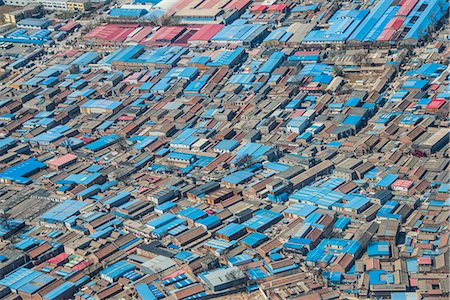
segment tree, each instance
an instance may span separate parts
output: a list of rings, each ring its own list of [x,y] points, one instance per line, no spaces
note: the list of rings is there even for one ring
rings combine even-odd
[[[362,65],[366,63],[367,63],[367,55],[363,53],[359,52],[353,55],[354,59],[354,62],[358,64]]]
[[[172,16],[162,19],[161,24],[163,26],[172,26],[179,25],[180,21],[178,17],[174,16]]]
[[[162,18],[159,16],[155,14],[150,14],[152,15],[146,16],[146,20],[157,26],[162,26]]]
[[[342,67],[338,66],[334,66],[333,69],[333,73],[337,76],[343,76],[343,71]]]

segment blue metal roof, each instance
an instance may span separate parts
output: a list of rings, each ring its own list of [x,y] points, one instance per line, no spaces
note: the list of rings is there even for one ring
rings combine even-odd
[[[214,60],[208,63],[207,62],[207,66],[217,67],[224,66],[231,66],[235,64],[237,59],[238,58],[245,54],[245,52],[244,48],[239,47],[231,51],[229,51],[229,50],[221,52],[218,56],[216,56]]]
[[[221,220],[219,217],[212,215],[208,215],[207,217],[199,219],[196,220],[196,223],[206,226],[207,229],[211,229],[216,227],[220,225],[221,224]]]
[[[370,242],[367,247],[367,249],[369,257],[376,256],[389,256],[390,254],[390,249],[389,242],[385,241],[379,241],[377,242]]]
[[[268,238],[265,234],[257,232],[253,232],[241,239],[240,242],[242,244],[250,246],[252,248],[259,246],[261,244],[267,240],[268,240]]]
[[[145,15],[148,11],[144,9],[130,9],[116,8],[112,8],[109,13],[109,16],[114,17],[139,17]]]
[[[273,30],[269,33],[269,35],[262,41],[265,42],[272,41],[287,42],[293,35],[293,33],[287,31],[288,27],[286,26],[284,27],[277,28]]]
[[[340,201],[345,195],[345,194],[329,189],[324,188],[320,187],[306,186],[290,196],[290,199],[298,201],[304,203],[306,203],[329,209],[331,209],[331,206]]]
[[[120,139],[120,136],[116,134],[112,134],[112,135],[103,136],[95,141],[90,143],[83,147],[86,149],[95,152],[101,150],[111,145],[116,142]]]
[[[311,205],[302,203],[298,203],[288,207],[287,209],[282,212],[285,214],[292,214],[301,217],[306,217],[316,210],[318,208],[315,206]]]
[[[411,39],[418,40],[426,36],[428,32],[427,31],[429,26],[438,20],[442,18],[449,5],[448,1],[444,0],[431,0],[427,1],[424,1],[427,5],[424,11],[421,12],[419,18],[415,22],[404,38],[406,40]]]
[[[75,284],[71,282],[67,281],[66,281],[59,286],[52,290],[48,293],[43,296],[44,299],[53,300],[59,299],[61,298],[63,294],[66,298],[68,294],[66,293],[70,290],[72,290],[72,292],[75,292],[76,288]]]
[[[118,101],[106,100],[90,100],[80,106],[82,108],[97,108],[104,109],[113,110],[122,105],[122,102]]]
[[[282,219],[283,218],[282,214],[268,210],[264,209],[260,209],[254,213],[254,216],[250,219],[246,221],[241,225],[243,225],[251,230],[260,231],[264,229],[269,225]]]
[[[228,261],[231,266],[236,266],[248,263],[253,261],[251,260],[253,260],[251,256],[245,253],[238,255],[228,258]]]
[[[213,37],[212,37],[211,41],[245,41],[253,35],[258,31],[267,27],[260,24],[243,24],[241,25],[230,25],[226,26],[222,29]]]
[[[342,123],[342,124],[347,125],[352,125],[357,126],[362,122],[363,118],[362,116],[354,115],[350,115],[345,118],[345,119]]]
[[[264,64],[258,71],[258,73],[263,74],[271,74],[283,61],[285,56],[283,52],[274,52]]]
[[[407,89],[423,89],[427,84],[428,86],[429,81],[424,79],[420,80],[421,79],[408,79],[402,86],[402,88]]]
[[[228,151],[232,151],[238,147],[239,146],[239,142],[236,140],[222,140],[215,146],[214,147],[215,150]]]
[[[245,228],[242,224],[234,223],[230,223],[216,232],[217,235],[222,235],[228,237],[230,237],[240,232],[242,236],[245,232]]]
[[[343,230],[347,227],[351,220],[350,218],[346,217],[341,217],[337,219],[333,227],[336,228]]]
[[[51,209],[40,216],[41,220],[52,223],[63,222],[71,216],[79,213],[79,210],[89,204],[84,202],[73,200],[66,200]]]
[[[135,265],[122,260],[117,262],[112,265],[101,271],[100,272],[101,275],[111,279],[114,281],[119,277],[130,271],[135,269],[136,267]]]
[[[250,144],[246,144],[241,148],[240,148],[236,154],[236,156],[231,162],[232,164],[238,161],[242,156],[247,155],[251,156],[254,160],[257,160],[262,156],[272,149],[272,147],[255,143],[248,143]]]
[[[340,10],[336,12],[328,22],[331,26],[326,30],[311,30],[303,40],[305,42],[313,43],[330,42],[330,43],[337,42],[345,42],[359,25],[369,12],[369,10],[366,9],[362,10]]]
[[[364,20],[352,34],[348,40],[352,40],[363,41],[372,29],[382,17],[391,5],[394,0],[381,0],[372,8],[370,12]]]
[[[297,5],[290,11],[294,13],[297,12],[304,12],[313,11],[317,9],[319,5],[318,3],[313,3],[315,4],[303,5]]]
[[[239,184],[249,179],[254,175],[253,173],[248,171],[240,170],[241,171],[237,171],[223,178],[222,181],[225,182],[235,185]]]
[[[19,184],[27,184],[32,181],[26,177],[47,166],[35,158],[31,158],[15,165],[0,173],[0,179],[9,180]]]
[[[169,223],[177,218],[174,214],[168,213],[165,214],[152,220],[146,223],[151,228],[158,228],[168,223]]]
[[[17,141],[14,139],[10,137],[8,137],[0,139],[0,151],[3,151],[8,149],[12,147],[17,144]]]
[[[173,68],[165,75],[166,77],[175,78],[182,78],[190,80],[194,79],[198,74],[198,69],[194,67],[179,67],[177,68]]]
[[[348,201],[348,202],[343,205],[343,208],[346,209],[358,210],[368,204],[370,201],[366,196],[358,194],[348,194],[343,198]]]
[[[188,207],[178,212],[178,215],[195,221],[206,216],[207,214],[207,213],[200,209],[193,207]]]
[[[70,64],[74,65],[75,64],[81,66],[85,66],[91,63],[97,62],[98,61],[100,57],[98,53],[94,52],[88,52],[84,53],[72,61]]]
[[[369,284],[372,285],[382,285],[387,284],[387,282],[386,280],[382,280],[381,277],[382,275],[386,275],[386,271],[384,270],[370,270],[369,273]]]
[[[0,281],[1,285],[8,287],[13,290],[17,290],[24,293],[28,294],[32,294],[36,292],[46,285],[56,280],[56,278],[31,269],[21,268],[14,271]]]
[[[51,21],[47,19],[35,18],[26,18],[24,19],[23,19],[18,22],[17,21],[17,25],[22,26],[27,26],[40,27],[44,28],[49,26],[50,24],[51,26]]]
[[[177,218],[175,218],[175,219],[166,224],[163,225],[151,231],[154,235],[161,238],[168,234],[175,235],[176,235],[188,229],[185,225],[188,223],[185,220]]]
[[[400,177],[396,174],[388,174],[384,176],[379,182],[375,184],[375,186],[380,187],[387,188],[399,178]]]
[[[308,253],[306,260],[315,262],[322,261],[329,261],[340,254],[343,253],[355,254],[361,247],[360,242],[355,240],[331,239],[323,239],[319,244],[319,245]]]

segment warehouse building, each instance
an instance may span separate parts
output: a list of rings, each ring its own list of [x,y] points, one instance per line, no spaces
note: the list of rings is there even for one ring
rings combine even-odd
[[[40,3],[45,10],[80,11],[86,11],[91,9],[91,0],[4,0],[3,3],[7,5],[20,6],[25,6],[29,4],[33,4]]]
[[[425,140],[418,144],[413,144],[413,148],[414,148],[425,153],[425,154],[430,155],[435,153],[440,150],[447,145],[449,141],[450,131],[448,128],[441,128],[436,131],[436,132],[432,134]]]
[[[224,268],[212,270],[198,275],[201,279],[212,291],[217,292],[239,286],[243,284],[247,281],[246,275],[237,267],[232,267],[228,268]]]
[[[240,46],[253,47],[262,42],[267,35],[268,35],[267,26],[258,24],[248,24],[236,25],[232,24],[225,27],[216,34],[211,40],[212,43],[220,45],[233,45]]]
[[[19,28],[30,29],[38,30],[41,29],[45,29],[50,26],[52,22],[50,20],[46,19],[31,18],[27,18],[17,22],[16,26]]]
[[[217,1],[213,0],[193,0],[191,1],[187,1],[187,5],[186,5],[175,12],[175,16],[179,18],[182,23],[193,24],[216,23],[222,23],[229,24],[240,16],[248,6],[250,2],[249,0],[237,0],[229,1],[221,0]]]
[[[122,102],[118,101],[104,100],[89,100],[84,104],[80,106],[80,111],[83,113],[89,114],[94,113],[100,113],[100,114],[104,113],[113,114],[118,112],[122,107]]]
[[[31,158],[27,160],[17,164],[7,169],[0,174],[0,182],[10,184],[14,183],[21,184],[28,184],[32,181],[28,177],[38,172],[42,169],[46,167],[46,164],[34,158]]]

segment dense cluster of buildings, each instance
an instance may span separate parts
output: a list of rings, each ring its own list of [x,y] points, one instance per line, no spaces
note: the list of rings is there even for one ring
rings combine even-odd
[[[25,7],[31,5],[40,5],[44,9],[50,11],[78,11],[82,12],[83,11],[90,10],[92,6],[91,0],[4,0],[2,1],[5,5],[18,6],[23,6]]]
[[[378,0],[365,2],[213,0],[143,1],[114,6],[100,1],[56,1],[73,12],[73,19],[59,19],[48,1],[3,1],[24,7],[6,14],[0,40],[0,299],[204,299],[222,297],[232,299],[336,299],[340,298],[415,299],[449,299],[449,281],[449,112],[450,90],[448,2],[443,0]],[[73,2],[87,5],[82,8],[68,8]]]

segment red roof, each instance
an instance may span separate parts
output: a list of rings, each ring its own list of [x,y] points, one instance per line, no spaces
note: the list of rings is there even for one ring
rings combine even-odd
[[[145,40],[146,43],[156,43],[154,42],[163,43],[169,43],[174,42],[176,38],[186,30],[186,27],[182,26],[165,26],[167,27],[162,27],[158,29],[155,33]]]
[[[56,158],[54,158],[48,161],[48,164],[54,166],[58,167],[64,165],[77,159],[77,156],[73,154],[70,153]]]
[[[298,51],[293,55],[298,56],[307,56],[311,55],[312,56],[319,55],[320,53],[320,51]]]
[[[286,5],[284,4],[275,4],[271,5],[268,9],[270,11],[281,11],[285,9],[286,9]]]
[[[121,121],[131,121],[135,118],[132,116],[127,116],[126,115],[118,117],[118,120]]]
[[[128,39],[129,41],[138,43],[142,41],[142,40],[146,38],[152,33],[153,27],[149,26],[144,26],[146,27],[142,27],[142,29],[134,35]]]
[[[148,190],[148,188],[146,187],[140,187],[137,192],[139,194],[140,194]]]
[[[395,29],[399,29],[402,25],[405,19],[404,17],[394,17],[389,21],[385,27],[385,29],[391,29],[391,28]]]
[[[240,10],[247,6],[250,2],[250,0],[232,0],[223,8],[226,9],[235,9]]]
[[[139,26],[135,24],[127,25],[129,24],[123,24],[119,25],[115,24],[108,24],[106,25],[98,26],[84,36],[84,39],[90,39],[102,41],[117,42],[123,42],[127,37],[131,33]]]
[[[406,180],[398,179],[390,186],[395,187],[406,188],[406,189],[410,188],[413,184],[413,182],[409,180]]]
[[[389,29],[384,29],[377,39],[377,41],[387,41],[391,40],[392,37],[397,30],[393,28],[387,28]]]
[[[260,11],[260,12],[264,11],[267,7],[266,5],[255,5],[257,6],[253,6],[249,9],[252,11]]]
[[[61,263],[66,260],[69,256],[70,255],[64,252],[63,252],[54,257],[47,260],[48,263],[55,265],[57,265]]]
[[[438,90],[437,89],[441,86],[439,84],[432,84],[429,89],[432,91]]]
[[[186,272],[182,269],[178,270],[160,279],[164,281],[165,280],[176,277],[180,275],[185,273]]]
[[[69,31],[77,27],[78,25],[79,27],[79,23],[72,21],[70,21],[67,23],[58,30],[63,31]]]
[[[432,260],[431,257],[419,257],[417,260],[419,265],[430,265],[432,264]]]
[[[219,4],[219,0],[203,0],[205,1],[201,1],[199,5],[196,6],[197,9],[209,9],[213,8]]]
[[[204,25],[197,30],[188,40],[189,42],[196,41],[208,41],[221,30],[224,26],[223,24],[207,24],[209,25]]]
[[[71,49],[61,53],[59,53],[55,56],[62,57],[71,57],[75,56],[78,52],[79,51],[75,49]]]
[[[402,5],[398,11],[397,10],[396,16],[407,16],[418,2],[418,0],[407,0],[400,4]]]
[[[192,2],[192,0],[183,0],[176,2],[176,4],[170,8],[166,15],[169,16],[175,13],[176,12],[181,10],[189,6]]]
[[[297,109],[297,111],[296,109],[290,117],[292,118],[296,117],[301,116],[307,111],[303,109]]]
[[[85,260],[77,264],[72,267],[72,270],[78,270],[76,271],[82,270],[87,267],[93,264],[92,262],[88,260]]]
[[[80,139],[86,143],[89,143],[95,140],[95,138],[89,137],[81,137]]]
[[[446,100],[444,99],[434,99],[425,107],[428,109],[438,109],[443,105],[445,104]]]
[[[300,90],[309,91],[313,91],[320,90],[320,87],[314,86],[303,86],[305,87],[300,87]]]

